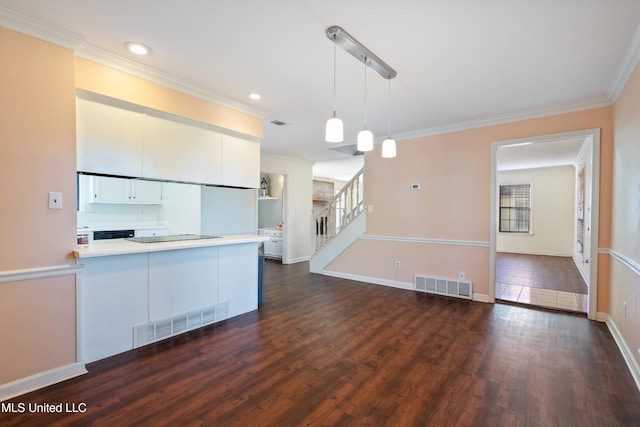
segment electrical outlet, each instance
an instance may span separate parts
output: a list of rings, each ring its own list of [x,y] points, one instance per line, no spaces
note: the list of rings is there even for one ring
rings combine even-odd
[[[373,213],[374,211],[374,206],[372,205],[368,205],[367,211],[369,212],[367,213]]]
[[[400,261],[396,261],[395,266],[396,269],[400,269],[401,265]]]
[[[48,195],[48,203],[49,209],[62,209],[62,193],[58,192],[49,192]]]
[[[461,280],[465,280],[465,273],[464,271],[460,271],[458,275],[458,279]]]

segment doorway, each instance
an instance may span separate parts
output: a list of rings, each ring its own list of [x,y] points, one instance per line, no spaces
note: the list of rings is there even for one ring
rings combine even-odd
[[[286,209],[285,196],[286,176],[282,174],[274,173],[261,172],[260,176],[261,182],[261,186],[259,190],[258,205],[258,234],[267,236],[270,239],[264,243],[264,254],[267,259],[271,259],[276,261],[286,263],[287,231],[285,227],[285,214]]]
[[[570,285],[578,285],[581,278],[587,286],[587,295],[581,303],[590,319],[595,319],[597,311],[597,260],[599,161],[600,136],[598,128],[580,131],[503,141],[492,143],[491,176],[490,270],[490,300],[514,300],[513,293],[523,296],[518,302],[545,306],[553,308],[570,309],[574,307],[560,307],[549,302],[567,298],[571,289],[552,289],[540,291],[541,282],[548,282],[548,287]],[[519,270],[513,287],[504,285],[504,276],[510,274],[505,265],[513,272]],[[556,159],[554,163],[536,163],[550,160],[550,152],[557,156],[574,156],[570,167],[565,159]],[[556,184],[563,173],[565,182],[572,179],[564,193]],[[547,191],[545,197],[539,196],[545,185],[558,187],[554,195]],[[565,212],[553,211],[563,205]],[[577,143],[580,147],[577,155],[575,149]]]

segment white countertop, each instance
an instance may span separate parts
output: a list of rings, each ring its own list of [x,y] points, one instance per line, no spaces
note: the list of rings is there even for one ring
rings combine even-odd
[[[209,239],[166,242],[150,243],[139,243],[130,241],[123,239],[117,239],[106,241],[95,242],[86,248],[78,248],[73,253],[76,258],[87,258],[118,255],[154,252],[172,250],[239,244],[257,242],[263,242],[270,239],[266,236],[247,234],[240,235],[228,235],[217,238]]]

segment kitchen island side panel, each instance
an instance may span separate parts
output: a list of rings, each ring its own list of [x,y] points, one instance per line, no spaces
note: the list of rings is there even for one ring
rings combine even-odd
[[[149,317],[148,304],[148,253],[135,254],[83,259],[84,266],[81,292],[82,328],[82,360],[87,363],[133,349],[133,325],[147,322]]]
[[[219,303],[228,303],[227,313],[227,317],[232,317],[258,309],[258,247],[257,243],[248,243],[235,245],[223,246],[219,247]]]

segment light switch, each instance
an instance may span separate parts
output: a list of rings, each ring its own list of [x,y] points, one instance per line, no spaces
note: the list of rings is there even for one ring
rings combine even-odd
[[[49,199],[49,209],[62,209],[62,193],[58,192],[50,192],[48,193]]]

